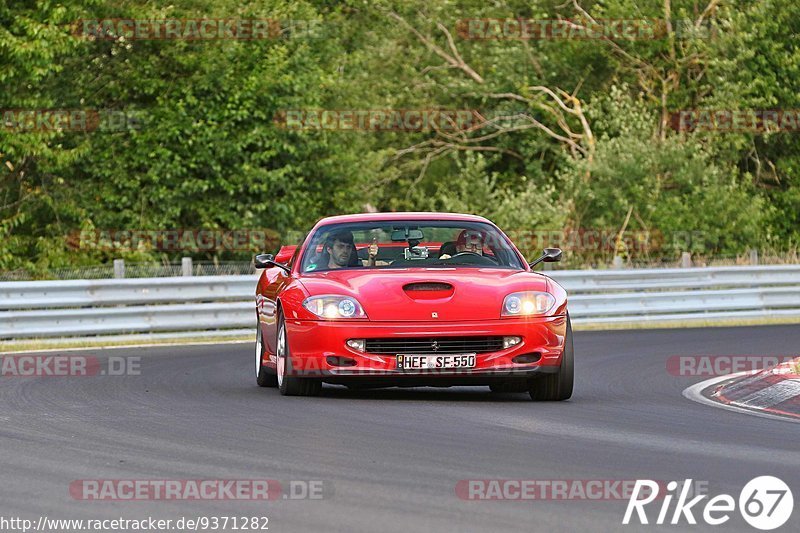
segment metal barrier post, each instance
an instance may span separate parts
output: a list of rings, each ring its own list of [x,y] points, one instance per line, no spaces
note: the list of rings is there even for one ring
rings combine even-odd
[[[187,277],[191,277],[193,274],[192,257],[183,257],[181,265],[182,267],[182,276]]]
[[[114,278],[120,279],[125,278],[125,266],[124,259],[115,259],[113,262]]]

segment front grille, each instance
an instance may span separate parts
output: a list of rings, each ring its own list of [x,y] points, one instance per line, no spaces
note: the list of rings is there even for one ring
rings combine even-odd
[[[378,338],[366,339],[366,352],[377,354],[441,354],[488,353],[503,350],[503,336],[469,336],[467,337],[428,337],[406,338]]]

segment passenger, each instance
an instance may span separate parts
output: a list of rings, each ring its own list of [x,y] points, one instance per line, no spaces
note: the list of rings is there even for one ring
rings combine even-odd
[[[458,253],[469,252],[483,256],[484,236],[480,231],[472,230],[463,230],[459,235],[456,244],[456,252]]]
[[[480,231],[467,229],[460,232],[456,241],[455,250],[457,255],[463,253],[471,253],[483,256],[484,238],[483,234]],[[446,253],[440,256],[440,259],[450,259],[452,256]]]

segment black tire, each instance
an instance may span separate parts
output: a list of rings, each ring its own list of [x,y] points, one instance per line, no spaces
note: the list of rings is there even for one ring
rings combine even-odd
[[[574,377],[574,357],[573,338],[570,318],[567,314],[567,322],[564,351],[561,366],[558,372],[553,374],[548,374],[532,381],[530,385],[529,393],[532,399],[536,401],[561,401],[569,399],[572,395],[573,391]]]
[[[322,382],[318,379],[293,377],[288,375],[291,371],[291,357],[285,323],[281,313],[278,320],[278,337],[276,343],[276,357],[279,358],[277,379],[279,392],[283,395],[288,396],[317,396],[321,392]],[[280,359],[284,359],[282,368]]]
[[[278,385],[277,375],[268,368],[261,364],[263,357],[264,348],[263,347],[261,326],[257,323],[257,331],[255,351],[256,379],[258,386],[263,387],[277,387]]]

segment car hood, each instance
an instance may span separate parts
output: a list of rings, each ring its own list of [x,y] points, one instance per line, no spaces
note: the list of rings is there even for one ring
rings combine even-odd
[[[446,321],[491,320],[500,318],[501,308],[505,296],[513,292],[524,291],[547,291],[547,277],[534,272],[499,269],[473,268],[446,269],[440,268],[390,269],[390,270],[343,269],[305,274],[299,279],[310,295],[334,294],[352,296],[359,301],[371,321]],[[448,284],[451,288],[447,290],[415,290],[408,284],[424,284],[421,289],[431,289],[430,284]]]

